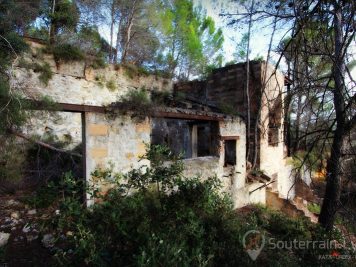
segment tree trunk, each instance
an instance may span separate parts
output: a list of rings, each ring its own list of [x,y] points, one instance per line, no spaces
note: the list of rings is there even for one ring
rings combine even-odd
[[[49,41],[51,45],[53,45],[55,41],[56,29],[56,27],[52,20],[50,24],[49,35]],[[53,15],[55,11],[56,1],[57,0],[53,0],[52,7],[52,15]]]
[[[115,19],[115,5],[113,0],[111,7],[111,15],[110,32],[110,40],[109,57],[109,62],[112,63],[113,59],[113,34]]]
[[[335,12],[334,16],[335,46],[335,56],[333,66],[333,75],[335,83],[335,86],[333,94],[334,99],[333,99],[336,116],[336,129],[333,138],[333,142],[331,150],[331,154],[327,166],[327,181],[325,194],[319,219],[319,223],[328,231],[332,230],[334,223],[340,199],[341,185],[341,163],[340,161],[342,153],[342,146],[345,133],[345,113],[344,111],[345,107],[344,90],[345,92],[344,75],[346,70],[343,49],[342,11],[341,5],[337,2],[334,3]]]
[[[252,1],[250,9],[249,21],[248,28],[248,38],[247,42],[246,61],[246,84],[245,91],[246,95],[247,113],[247,123],[246,128],[247,132],[246,137],[246,144],[247,142],[246,149],[246,159],[249,160],[250,150],[250,143],[251,137],[250,139],[251,127],[251,115],[250,96],[249,85],[250,67],[249,56],[251,31],[252,21],[252,12],[254,8],[254,1]],[[256,146],[255,149],[256,151]]]
[[[300,122],[302,110],[302,96],[299,92],[298,94],[297,107],[297,111],[295,125],[295,137],[293,149],[293,153],[296,153],[299,149],[299,145],[300,141],[299,139],[300,131]]]
[[[135,14],[136,10],[136,6],[137,0],[135,0],[133,3],[132,9],[127,21],[127,28],[125,41],[123,51],[122,50],[122,55],[121,62],[125,63],[127,55],[129,47],[129,44],[131,40],[131,31],[133,24]]]
[[[114,56],[114,63],[118,63],[118,54],[120,47],[121,32],[122,26],[122,16],[121,16],[119,21],[117,33],[116,46],[116,50]]]
[[[290,157],[291,155],[291,127],[290,123],[291,121],[290,114],[291,116],[290,108],[291,100],[292,96],[291,95],[290,85],[288,82],[287,87],[287,95],[286,93],[284,108],[285,108],[284,113],[284,137],[287,150],[287,157]],[[290,78],[290,77],[289,73],[290,73],[288,70],[288,78]]]

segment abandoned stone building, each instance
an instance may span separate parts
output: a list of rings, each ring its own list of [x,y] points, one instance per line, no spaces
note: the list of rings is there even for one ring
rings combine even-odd
[[[292,167],[287,164],[283,139],[283,96],[285,81],[284,75],[264,62],[252,62],[249,83],[249,96],[251,104],[250,137],[247,139],[246,120],[247,112],[245,88],[246,64],[237,64],[214,70],[205,81],[196,81],[175,83],[171,80],[152,76],[138,75],[131,77],[125,73],[125,69],[111,66],[101,69],[90,68],[83,62],[72,62],[56,64],[52,55],[40,53],[42,43],[30,41],[32,51],[23,58],[30,62],[46,62],[50,65],[53,75],[46,85],[38,79],[39,74],[18,64],[14,72],[14,77],[20,92],[30,99],[38,101],[48,98],[57,103],[57,111],[53,112],[33,111],[34,115],[22,130],[29,135],[39,135],[54,134],[59,138],[72,140],[69,147],[82,143],[85,168],[85,179],[90,185],[94,182],[91,174],[97,168],[104,168],[113,162],[115,171],[124,172],[150,163],[139,159],[145,152],[145,143],[168,145],[174,153],[182,153],[186,176],[200,175],[202,178],[215,175],[222,181],[224,191],[230,194],[236,207],[241,207],[250,203],[268,204],[270,196],[285,199],[294,199]],[[130,111],[121,111],[115,104],[131,90],[144,90],[150,93],[153,99],[158,92],[176,96],[170,105],[156,106],[152,112],[137,117]],[[248,169],[255,160],[256,168],[263,171],[264,175],[247,175]],[[256,117],[260,111],[261,116],[259,129],[255,138]],[[109,182],[101,185],[104,191],[111,187]],[[93,201],[88,195],[88,205]],[[249,156],[247,161],[246,156],[247,150]]]

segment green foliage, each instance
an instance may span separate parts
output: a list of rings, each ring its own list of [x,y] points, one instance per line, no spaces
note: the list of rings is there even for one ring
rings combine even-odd
[[[67,29],[74,30],[76,27],[79,20],[80,13],[74,1],[68,0],[60,0],[55,2],[54,12],[52,12],[53,2],[51,1],[48,2],[47,11],[45,14],[51,25],[54,34],[57,34],[60,30]]]
[[[117,88],[115,80],[110,80],[106,82],[106,87],[111,91],[115,91]]]
[[[46,208],[58,201],[60,202],[73,201],[79,201],[82,199],[83,187],[84,185],[82,180],[74,178],[71,172],[67,172],[62,175],[59,181],[50,181],[40,187],[33,193],[22,200],[25,203],[35,208]]]
[[[45,48],[45,52],[53,53],[55,61],[58,62],[80,61],[85,59],[85,55],[84,54],[79,48],[69,44],[62,44],[60,45],[53,46],[46,49]]]
[[[101,197],[101,201],[89,209],[85,209],[73,192],[78,192],[72,189],[59,191],[65,192],[59,203],[60,215],[52,218],[48,226],[59,232],[69,232],[67,248],[71,249],[73,253],[57,250],[56,255],[59,265],[67,266],[187,266],[314,266],[320,263],[318,255],[330,254],[331,250],[327,249],[270,249],[267,244],[256,261],[251,261],[243,247],[242,238],[246,232],[253,229],[264,233],[267,240],[273,239],[282,241],[305,240],[341,240],[339,232],[326,233],[317,225],[311,223],[304,219],[292,219],[279,212],[272,211],[264,207],[247,206],[248,211],[235,212],[228,197],[220,193],[220,183],[215,177],[203,179],[198,177],[188,178],[182,176],[180,159],[174,156],[165,146],[149,146],[143,159],[151,159],[151,165],[131,171],[127,174],[114,174],[111,168],[104,170],[97,170],[93,173],[96,177],[117,182],[117,186],[106,195]],[[71,189],[74,181],[68,178],[65,183]],[[332,260],[324,260],[327,266],[336,266]],[[350,254],[348,250],[340,249],[340,254]]]
[[[96,69],[105,68],[107,65],[104,58],[101,56],[96,57],[93,61],[92,59],[90,62],[90,66],[94,69]]]
[[[48,29],[47,29],[44,27],[36,28],[38,27],[29,27],[26,32],[28,36],[30,36],[34,38],[36,38],[46,41],[50,40],[49,39],[49,34]]]
[[[205,67],[212,63],[219,63],[216,65],[221,65],[222,55],[220,52],[224,39],[221,29],[216,29],[215,24],[212,18],[202,15],[199,9],[195,9],[192,1],[186,0],[181,0],[177,1],[168,1],[164,3],[160,17],[162,30],[164,34],[168,37],[165,46],[169,50],[162,61],[167,65],[168,72],[174,73],[176,69],[180,69],[179,75],[183,78],[189,78],[190,74],[199,75],[206,73]]]
[[[21,147],[17,144],[15,139],[8,136],[4,136],[0,135],[0,141],[2,145],[0,147],[0,181],[1,183],[14,181],[18,181],[22,176],[23,167],[25,163],[26,158],[26,154],[23,147]]]
[[[37,189],[36,190],[36,191],[32,193],[32,195],[27,196],[21,201],[23,202],[34,208],[46,208],[53,204],[57,199],[58,197],[58,193],[55,186],[53,182],[49,182],[49,183]]]
[[[324,162],[327,155],[320,156],[319,150],[318,152],[316,148],[314,150],[310,152],[304,151],[299,151],[293,155],[293,159],[292,163],[295,168],[300,168],[304,166],[305,165],[309,171],[321,171],[324,167]]]
[[[143,115],[146,116],[151,113],[154,107],[154,105],[151,101],[148,91],[143,88],[141,88],[137,90],[132,90],[128,91],[125,95],[120,98],[119,102],[114,104],[116,106],[120,107],[120,110],[127,110],[132,111],[139,115]]]
[[[319,207],[321,206],[315,203],[308,203],[307,207],[310,212],[312,212],[316,214],[320,214],[321,207]]]
[[[46,62],[41,65],[42,64],[37,63],[27,62],[26,60],[22,59],[21,59],[18,64],[18,66],[24,68],[28,69],[32,69],[35,73],[40,73],[40,75],[38,77],[41,82],[45,85],[47,86],[49,81],[52,77],[53,76],[53,72],[51,70],[51,66]]]
[[[51,97],[47,95],[43,95],[42,97],[41,95],[40,101],[42,105],[43,105],[46,110],[56,110],[57,108],[57,104]]]
[[[244,34],[243,34],[241,39],[239,43],[237,44],[236,51],[234,54],[234,56],[237,62],[244,62],[246,61],[247,49],[248,39],[249,37],[247,33],[246,33]],[[251,49],[249,52],[251,53]]]
[[[103,87],[104,86],[104,82],[105,78],[103,75],[96,75],[95,78],[95,80],[99,86]]]
[[[218,105],[218,109],[223,113],[229,115],[235,116],[238,115],[238,112],[237,112],[235,107],[231,104],[227,103],[219,103]]]
[[[0,75],[0,106],[1,110],[0,115],[0,135],[4,134],[12,127],[17,126],[21,126],[26,120],[27,116],[24,110],[28,105],[22,101],[22,97],[9,91],[9,85],[7,80]]]
[[[158,106],[162,106],[169,105],[170,102],[173,97],[171,93],[172,92],[166,91],[160,91],[157,89],[158,90],[153,90],[151,94],[151,98],[153,103]]]
[[[123,67],[124,73],[125,75],[131,79],[133,79],[140,76],[148,76],[150,73],[150,71],[146,69],[146,68],[142,66],[138,66],[131,64],[126,63],[124,64],[118,65],[117,68],[122,67]]]

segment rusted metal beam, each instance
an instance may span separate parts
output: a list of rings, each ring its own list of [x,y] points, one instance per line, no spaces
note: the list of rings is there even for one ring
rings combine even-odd
[[[72,112],[90,112],[101,113],[105,113],[106,109],[105,107],[101,106],[84,105],[76,104],[61,103],[57,103],[56,106],[58,106],[59,111]]]
[[[54,103],[53,106],[49,106],[42,101],[27,100],[30,105],[30,108],[36,110],[49,110],[54,111],[73,112],[77,113],[90,112],[101,113],[105,113],[106,109],[105,107],[101,106],[83,105],[79,104],[59,103]]]
[[[216,121],[223,121],[224,119],[224,117],[211,116],[207,115],[195,114],[182,113],[159,111],[155,111],[152,116],[154,117],[169,118],[184,119],[193,120],[197,120]]]
[[[239,140],[240,138],[240,136],[220,136],[220,139],[223,140]]]
[[[178,112],[164,111],[156,111],[151,114],[147,114],[147,116],[166,118],[184,119],[193,120],[216,121],[222,121],[226,119],[222,116],[218,116],[202,114],[194,114]],[[107,111],[106,107],[102,106],[84,105],[79,104],[59,103],[55,103],[53,110],[55,111],[72,112],[76,112],[80,113],[87,112],[102,113],[109,112],[111,111]],[[44,105],[41,101],[31,101],[33,109],[44,110],[48,109],[48,106]]]

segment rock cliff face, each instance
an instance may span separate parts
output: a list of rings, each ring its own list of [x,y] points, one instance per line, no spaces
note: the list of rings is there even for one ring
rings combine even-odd
[[[53,55],[43,53],[43,45],[31,42],[30,45],[31,49],[30,53],[25,54],[23,58],[19,60],[14,71],[14,77],[13,82],[21,89],[22,93],[31,98],[40,99],[45,96],[49,97],[56,102],[61,102],[77,104],[98,105],[98,106],[107,105],[118,100],[121,96],[126,94],[130,90],[141,89],[143,88],[152,91],[172,91],[172,80],[163,78],[153,75],[140,74],[128,68],[120,67],[112,65],[99,69],[95,69],[86,66],[85,62],[63,62],[59,64],[54,60]],[[53,74],[47,85],[40,81],[39,76],[42,74],[33,70],[28,66],[35,63],[42,65],[47,62]]]
[[[55,62],[53,55],[49,54],[43,53],[44,45],[34,42],[29,42],[30,48],[30,52],[26,53],[21,59],[17,60],[13,73],[13,78],[12,82],[19,93],[31,99],[38,100],[48,99],[58,103],[84,104],[89,105],[104,106],[117,101],[130,90],[145,89],[151,91],[172,91],[172,81],[158,76],[140,74],[127,68],[109,65],[101,69],[95,69],[86,66],[85,62],[81,61],[64,62],[59,64]],[[68,148],[74,147],[81,142],[81,119],[80,114],[76,113],[60,112],[42,112],[34,111],[26,126],[25,124],[23,131],[30,135],[38,135],[44,138],[47,135],[53,135],[58,137],[60,141],[70,142]],[[35,64],[48,67],[52,73],[52,77],[48,81],[47,85],[39,79],[41,72],[37,71],[33,67]]]

